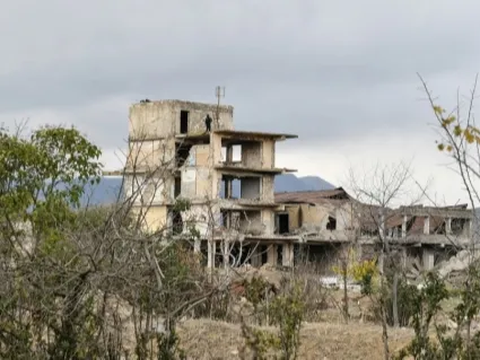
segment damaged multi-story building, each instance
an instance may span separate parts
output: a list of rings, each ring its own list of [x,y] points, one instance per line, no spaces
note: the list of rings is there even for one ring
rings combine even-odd
[[[122,172],[124,176],[124,193],[128,198],[136,194],[133,209],[142,215],[145,227],[150,231],[169,229],[176,235],[189,231],[193,225],[200,236],[195,245],[195,251],[206,251],[209,266],[215,266],[216,262],[233,261],[237,262],[248,261],[255,265],[260,265],[262,261],[277,262],[277,247],[266,246],[281,240],[284,266],[293,265],[293,242],[275,232],[275,215],[277,211],[283,210],[284,206],[274,202],[274,177],[290,170],[276,167],[275,160],[276,142],[298,137],[288,134],[241,131],[234,130],[233,117],[233,107],[173,100],[159,101],[146,101],[130,106],[129,151],[125,168]],[[188,200],[189,207],[186,211],[178,206],[182,199]]]
[[[192,250],[205,253],[209,268],[225,262],[240,264],[246,262],[258,267],[265,263],[283,266],[293,266],[300,258],[323,263],[326,269],[336,258],[335,253],[350,244],[357,244],[361,252],[365,254],[378,252],[379,238],[401,247],[406,257],[419,257],[426,268],[430,268],[464,244],[471,235],[472,212],[464,206],[433,208],[419,206],[385,210],[381,227],[378,221],[379,208],[358,203],[343,188],[321,191],[274,193],[274,180],[276,175],[294,171],[276,166],[275,151],[277,142],[297,138],[297,135],[234,130],[233,107],[174,100],[144,101],[131,106],[129,117],[129,152],[125,167],[120,173],[124,176],[124,194],[133,200],[133,210],[140,214],[147,231],[168,231],[180,237],[194,228],[197,236]],[[188,200],[188,208],[182,208],[182,200]]]

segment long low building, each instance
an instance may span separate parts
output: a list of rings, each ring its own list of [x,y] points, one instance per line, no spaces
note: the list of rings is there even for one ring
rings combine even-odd
[[[379,252],[382,243],[387,241],[393,246],[401,249],[406,257],[420,258],[424,268],[431,269],[439,262],[444,260],[470,244],[475,234],[473,230],[474,213],[465,204],[445,207],[405,206],[393,209],[360,203],[340,187],[332,190],[275,193],[275,201],[285,207],[284,211],[277,213],[278,233],[287,236],[297,235],[308,250],[310,260],[316,259],[327,264],[335,259],[335,254],[344,244],[357,244],[359,251],[368,256]]]

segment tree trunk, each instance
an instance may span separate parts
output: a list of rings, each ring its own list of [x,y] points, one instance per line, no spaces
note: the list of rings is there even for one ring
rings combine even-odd
[[[394,327],[398,328],[400,326],[399,322],[398,305],[398,282],[399,280],[397,271],[394,271],[393,277],[392,292],[392,307],[393,319]]]

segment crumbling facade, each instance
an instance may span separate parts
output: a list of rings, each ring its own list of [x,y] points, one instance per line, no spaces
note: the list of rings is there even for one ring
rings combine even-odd
[[[126,166],[122,172],[124,176],[124,192],[127,198],[134,198],[133,209],[143,218],[145,228],[150,231],[169,231],[177,236],[190,230],[189,224],[195,227],[201,237],[195,244],[195,251],[207,252],[208,266],[214,266],[217,261],[234,261],[238,254],[238,246],[256,246],[248,261],[261,265],[263,253],[268,253],[269,261],[276,262],[277,254],[263,247],[278,238],[275,229],[275,212],[284,208],[274,200],[274,177],[289,170],[275,167],[275,148],[276,142],[297,137],[293,135],[284,134],[238,131],[233,128],[233,108],[229,106],[220,106],[174,100],[142,102],[134,105],[130,108],[129,153]],[[292,248],[286,238],[281,238],[289,255],[284,257],[286,265],[290,265],[287,259],[293,259]],[[189,210],[180,209],[181,200],[188,200]]]
[[[296,235],[308,249],[311,261],[316,257],[328,267],[328,262],[335,258],[335,252],[345,244],[357,244],[359,250],[366,254],[379,253],[381,243],[387,241],[393,246],[401,249],[405,258],[417,258],[423,269],[431,269],[439,262],[445,260],[470,244],[473,235],[473,212],[464,205],[444,207],[404,206],[395,209],[385,208],[360,203],[353,198],[341,187],[333,190],[277,193],[274,200],[285,207],[284,213],[280,214],[282,223],[280,227],[282,234],[289,236]]]

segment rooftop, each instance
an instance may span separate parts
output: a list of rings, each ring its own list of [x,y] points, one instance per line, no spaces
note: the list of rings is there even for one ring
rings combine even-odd
[[[309,191],[285,192],[279,193],[275,193],[275,201],[279,203],[320,203],[327,199],[332,200],[347,200],[352,199],[348,193],[341,187],[329,190]]]
[[[188,101],[176,99],[153,100],[145,99],[131,105],[132,107],[143,106],[164,106],[181,107],[186,109],[184,110],[194,109],[198,110],[215,112],[218,108],[225,111],[233,112],[233,106],[229,105],[222,105],[218,106],[218,104]]]

